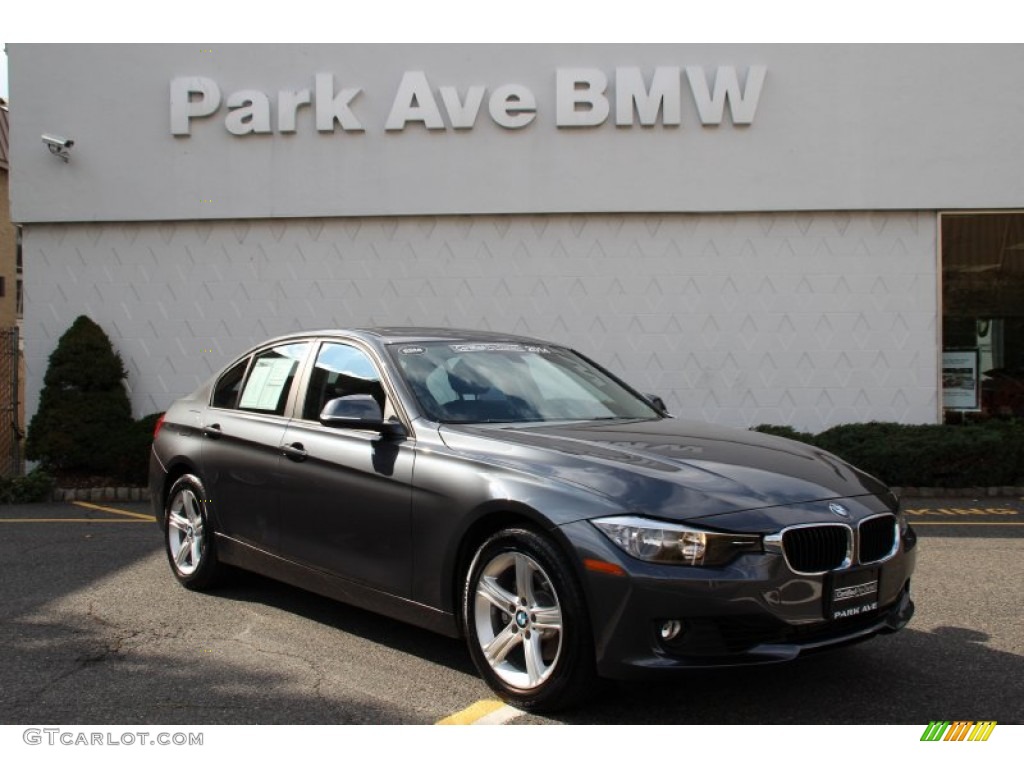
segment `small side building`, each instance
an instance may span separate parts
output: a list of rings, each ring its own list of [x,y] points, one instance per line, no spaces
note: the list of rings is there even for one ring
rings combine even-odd
[[[22,307],[22,267],[20,255],[20,242],[18,229],[12,224],[10,213],[9,179],[10,175],[8,104],[0,98],[0,475],[20,474],[23,468],[21,447],[24,419],[24,393],[23,356],[20,350]]]

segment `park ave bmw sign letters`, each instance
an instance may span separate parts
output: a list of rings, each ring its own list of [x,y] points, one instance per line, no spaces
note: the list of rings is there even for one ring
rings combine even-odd
[[[509,83],[491,87],[480,83],[464,88],[432,82],[424,71],[406,71],[398,85],[383,125],[373,125],[359,107],[363,87],[336,82],[333,73],[315,73],[313,88],[277,91],[276,98],[260,89],[237,90],[224,97],[218,83],[206,76],[183,76],[170,80],[170,128],[174,136],[191,136],[194,121],[206,121],[226,109],[222,124],[232,135],[296,133],[299,110],[312,110],[317,132],[361,133],[379,126],[389,132],[402,132],[410,125],[418,125],[432,131],[469,130],[476,126],[483,110],[496,125],[511,130],[524,128],[534,122],[540,110],[535,92],[525,85]],[[734,66],[720,66],[709,72],[700,66],[658,66],[647,80],[639,67],[617,67],[612,77],[596,68],[558,68],[555,73],[555,125],[559,128],[593,128],[607,123],[614,110],[614,124],[619,127],[654,126],[659,120],[664,127],[682,125],[683,90],[689,91],[701,126],[717,126],[723,122],[726,102],[734,125],[748,125],[753,122],[766,72],[765,66],[749,66],[742,79]]]

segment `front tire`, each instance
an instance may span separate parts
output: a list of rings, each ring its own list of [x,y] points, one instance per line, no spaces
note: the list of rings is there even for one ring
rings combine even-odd
[[[582,591],[564,554],[550,540],[530,529],[505,529],[488,538],[476,552],[464,583],[462,607],[463,627],[472,659],[485,681],[508,703],[525,710],[550,712],[576,704],[589,695],[596,680],[591,632]]]
[[[186,588],[197,591],[208,590],[215,586],[222,576],[223,568],[217,557],[214,530],[210,522],[207,507],[209,499],[201,480],[194,475],[184,475],[173,484],[167,498],[164,513],[165,546],[169,562],[176,578]]]

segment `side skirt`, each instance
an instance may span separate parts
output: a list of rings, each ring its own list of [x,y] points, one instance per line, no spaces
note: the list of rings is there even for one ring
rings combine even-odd
[[[217,554],[222,561],[242,569],[252,571],[306,590],[454,638],[461,637],[458,624],[453,614],[367,587],[345,579],[289,561],[218,533],[217,538]]]

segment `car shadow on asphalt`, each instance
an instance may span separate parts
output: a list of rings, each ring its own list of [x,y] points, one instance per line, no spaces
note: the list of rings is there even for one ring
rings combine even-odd
[[[729,669],[687,671],[671,678],[640,682],[602,682],[598,694],[585,707],[545,717],[528,715],[515,721],[524,724],[551,722],[578,724],[923,724],[936,719],[996,720],[1001,723],[1021,722],[1018,689],[1008,681],[1024,679],[1024,657],[989,647],[989,635],[967,628],[949,626],[927,631],[908,629],[846,648],[808,656],[789,663]],[[223,598],[264,604],[468,675],[477,675],[463,643],[251,573],[237,572],[217,594]]]
[[[34,621],[0,629],[0,638],[18,658],[17,669],[3,671],[4,686],[0,694],[0,718],[6,724],[59,723],[64,724],[176,724],[194,726],[197,731],[210,724],[357,724],[372,725],[429,724],[433,718],[414,702],[381,698],[356,689],[327,688],[326,672],[314,678],[307,664],[287,659],[258,668],[250,663],[197,653],[197,637],[172,628],[124,631],[99,626],[85,618],[65,618],[59,622]],[[306,682],[296,684],[302,673]]]
[[[929,632],[906,629],[894,635],[877,637],[862,644],[805,657],[789,663],[742,668],[685,672],[675,679],[651,682],[608,684],[589,707],[551,717],[557,722],[584,724],[926,724],[932,720],[994,720],[1003,724],[1022,722],[1019,681],[1024,680],[1024,657],[989,647],[989,635],[970,629],[946,626]],[[521,723],[540,722],[530,716]]]
[[[281,610],[395,650],[418,657],[461,673],[475,676],[477,674],[462,640],[451,638],[302,589],[252,572],[230,569],[223,584],[213,593],[219,598],[263,604]]]

